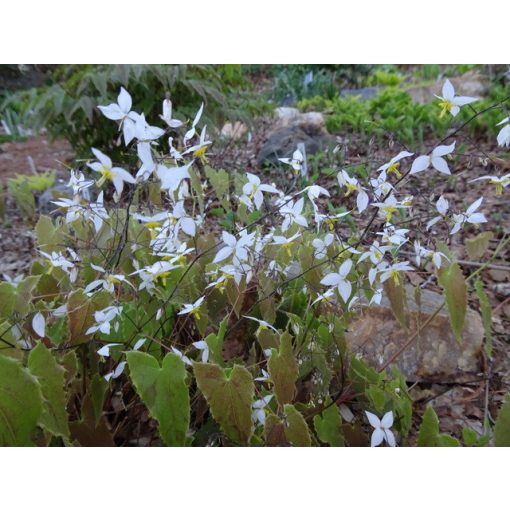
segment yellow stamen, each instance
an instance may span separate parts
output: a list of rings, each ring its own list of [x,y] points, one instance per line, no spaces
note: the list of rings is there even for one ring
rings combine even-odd
[[[193,156],[197,158],[201,161],[202,164],[207,164],[208,160],[205,153],[206,153],[208,147],[207,146],[203,146],[194,151]]]
[[[440,101],[439,105],[442,109],[441,113],[440,113],[439,117],[442,118],[445,114],[450,112],[454,105],[448,100],[446,99],[442,99],[444,100]]]
[[[388,175],[390,173],[395,173],[395,174],[399,179],[401,176],[401,174],[398,169],[400,163],[398,162],[394,162],[396,163],[392,163],[388,168],[387,171]]]

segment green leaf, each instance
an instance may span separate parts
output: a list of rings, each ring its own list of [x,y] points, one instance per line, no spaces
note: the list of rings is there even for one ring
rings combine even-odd
[[[152,415],[159,422],[159,432],[162,439],[168,446],[185,446],[190,420],[190,404],[188,387],[185,382],[187,372],[183,361],[174,353],[167,354],[163,360],[161,368],[155,357],[142,352],[136,351],[126,353],[131,378],[138,393]]]
[[[97,292],[90,299],[81,288],[70,294],[67,305],[67,313],[69,325],[70,341],[71,345],[76,345],[90,341],[93,335],[85,335],[87,329],[95,323],[94,314],[97,311],[106,308],[111,303],[111,297],[108,292]]]
[[[441,268],[438,274],[438,281],[443,288],[451,326],[456,338],[460,343],[462,336],[467,308],[467,302],[468,298],[467,289],[467,285],[462,271],[457,263],[452,263],[449,267]]]
[[[2,303],[2,306],[0,306],[0,318],[9,318],[12,314],[14,309],[16,294],[16,290],[14,286],[7,282],[2,282],[0,285],[0,303]]]
[[[193,363],[193,368],[198,387],[205,397],[210,407],[213,418],[220,426],[225,434],[236,443],[247,445],[252,434],[251,408],[254,394],[254,384],[250,372],[242,366],[236,365],[231,369],[223,370],[219,365],[203,363]]]
[[[287,440],[285,436],[285,431],[283,423],[277,415],[273,414],[266,415],[266,419],[264,429],[264,437],[266,446],[281,446],[287,444]]]
[[[67,398],[65,390],[65,370],[56,360],[48,348],[41,342],[31,351],[28,360],[28,368],[32,374],[38,379],[41,389],[43,398],[43,405],[42,412],[39,418],[39,425],[55,436],[59,436],[69,439],[70,433],[68,423],[68,416],[66,408]]]
[[[285,424],[285,435],[290,444],[295,447],[307,447],[311,446],[311,439],[308,427],[304,418],[294,406],[290,404],[286,404],[284,407],[284,412],[286,417]]]
[[[466,239],[465,244],[466,250],[470,259],[475,260],[479,260],[484,254],[489,246],[490,242],[494,236],[493,232],[487,231],[479,234],[475,237],[470,239]]]
[[[57,228],[53,223],[50,217],[41,214],[35,228],[39,248],[43,251],[49,253],[56,250],[58,251],[60,246],[63,241],[62,230]]]
[[[15,360],[0,355],[0,446],[29,446],[33,444],[31,439],[42,411],[42,397],[40,387],[35,377],[22,367],[20,363]]]
[[[423,416],[421,425],[419,431],[417,443],[419,447],[432,447],[437,446],[438,439],[439,435],[439,421],[437,416],[435,412],[431,406],[427,406],[426,410]]]
[[[401,275],[399,273],[398,278],[398,283],[392,278],[390,278],[384,282],[383,286],[386,294],[390,302],[391,309],[393,314],[403,329],[407,329],[408,327],[406,312],[406,294]]]
[[[486,353],[489,358],[492,357],[492,308],[488,297],[484,289],[481,281],[478,278],[474,285],[476,292],[480,305],[485,335],[485,347]]]
[[[96,426],[97,425],[102,415],[103,408],[105,396],[107,390],[109,386],[108,382],[101,376],[97,373],[95,373],[91,380],[90,387],[89,391],[93,409],[96,422]]]
[[[274,393],[280,406],[289,403],[293,400],[295,392],[295,385],[299,371],[297,363],[293,352],[292,341],[292,337],[287,331],[281,335],[279,351],[272,349],[272,353],[268,363],[269,374],[274,385]]]
[[[461,445],[458,440],[449,435],[439,433],[439,421],[437,415],[431,406],[428,406],[423,416],[422,423],[420,427],[417,442],[419,447],[457,447]]]
[[[332,404],[321,413],[321,415],[314,416],[314,427],[318,437],[321,442],[326,443],[333,447],[344,447],[344,439],[342,429],[342,422],[340,413],[336,404]],[[328,403],[326,400],[326,405],[331,404],[330,398]]]
[[[503,405],[500,410],[495,424],[494,433],[494,445],[497,447],[510,447],[510,393],[506,395]]]

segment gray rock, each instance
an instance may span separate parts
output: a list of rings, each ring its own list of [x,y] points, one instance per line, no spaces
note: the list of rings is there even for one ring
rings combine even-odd
[[[466,382],[478,377],[482,371],[481,356],[484,334],[482,320],[476,311],[468,308],[462,342],[457,342],[451,329],[446,308],[441,311],[411,344],[396,359],[395,364],[405,375],[408,381],[433,382]],[[421,314],[412,297],[413,293],[412,288],[407,288],[409,332],[404,331],[394,317],[387,299],[384,297],[380,306],[363,307],[357,318],[349,326],[349,332],[345,335],[349,350],[359,353],[375,368],[379,368],[399,350],[418,329],[418,323],[423,324],[443,301],[442,295],[426,290],[422,291]]]
[[[307,154],[313,154],[325,149],[327,146],[335,144],[335,139],[329,135],[325,134],[322,130],[313,125],[303,126],[299,126],[293,125],[276,130],[270,136],[259,152],[257,159],[259,165],[269,164],[280,165],[278,158],[291,157],[299,142],[305,145]]]

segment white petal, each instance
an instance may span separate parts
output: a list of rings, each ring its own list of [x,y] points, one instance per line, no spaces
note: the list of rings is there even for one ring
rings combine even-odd
[[[474,213],[468,217],[466,221],[472,224],[486,223],[487,219],[485,218],[484,214],[480,213]]]
[[[122,87],[118,97],[118,103],[121,110],[122,111],[126,114],[131,110],[132,104],[132,99],[129,93]]]
[[[217,263],[222,261],[228,258],[233,252],[234,251],[232,247],[227,246],[222,248],[221,248],[216,255],[213,261],[213,263]]]
[[[433,157],[431,161],[432,161],[432,166],[437,170],[442,173],[449,175],[451,174],[451,173],[447,164],[446,160],[441,157]]]
[[[381,421],[381,426],[384,428],[390,428],[393,424],[393,420],[394,420],[392,411],[388,411],[383,417]]]
[[[395,437],[392,431],[390,430],[385,430],[385,434],[386,440],[389,446],[392,447],[396,447],[396,442]]]
[[[452,153],[455,149],[456,142],[454,141],[452,144],[448,145],[442,145],[435,148],[432,152],[432,158],[438,156],[443,156]]]
[[[123,112],[120,110],[118,105],[116,104],[111,104],[107,106],[98,106],[98,107],[105,117],[111,120],[120,120],[125,116]]]
[[[422,171],[427,169],[429,167],[430,163],[430,157],[425,155],[421,155],[423,156],[420,156],[414,160],[412,165],[410,175],[415,174]]]
[[[483,197],[481,197],[478,199],[469,206],[466,212],[466,213],[468,216],[470,215],[479,208],[483,201]]]
[[[319,282],[323,285],[329,286],[338,285],[342,279],[340,275],[337,273],[331,273],[327,275]]]
[[[372,434],[371,439],[371,447],[375,447],[380,445],[384,439],[385,437],[384,433],[381,428],[377,428]]]
[[[478,98],[471,97],[465,96],[459,96],[454,99],[454,104],[458,106],[462,106],[473,103],[474,102],[478,100]]]
[[[339,271],[340,276],[344,278],[348,275],[351,269],[353,264],[352,259],[346,259],[341,265]]]
[[[347,303],[351,294],[352,290],[352,286],[350,282],[346,280],[344,280],[339,283],[338,288],[340,294],[344,302]]]
[[[365,413],[371,426],[375,428],[380,428],[381,426],[381,422],[378,417],[374,414],[367,411],[365,411]]]
[[[444,84],[442,89],[442,93],[444,98],[449,100],[453,100],[455,93],[454,88],[450,81],[447,79]]]
[[[364,191],[360,190],[357,196],[357,204],[358,210],[360,213],[364,211],[367,208],[369,200],[368,194]]]
[[[32,322],[32,327],[35,332],[38,336],[42,338],[45,337],[45,319],[42,313],[40,312],[39,312],[33,317]]]

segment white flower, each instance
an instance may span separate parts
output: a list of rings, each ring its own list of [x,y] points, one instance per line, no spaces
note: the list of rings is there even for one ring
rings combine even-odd
[[[286,250],[287,253],[290,257],[292,255],[290,249],[293,245],[296,239],[300,237],[301,233],[298,232],[289,238],[287,238],[283,236],[273,236],[273,242],[269,244],[279,246],[283,249]]]
[[[382,215],[384,215],[386,219],[386,222],[391,222],[392,217],[398,209],[402,209],[409,208],[409,204],[404,201],[398,202],[395,196],[391,194],[382,202],[374,202],[371,206],[377,207]]]
[[[238,241],[232,234],[225,231],[222,232],[222,239],[226,246],[222,247],[215,256],[213,263],[218,263],[226,259],[232,255],[239,261],[246,261],[248,258],[248,252],[246,248],[253,245],[255,233],[249,234],[248,235],[245,230],[241,232],[241,236]]]
[[[247,316],[243,315],[244,318],[255,321],[260,324],[259,325],[259,330],[270,329],[277,333],[279,332],[271,325],[267,322],[263,320],[256,318],[257,317]]]
[[[457,214],[453,214],[454,225],[451,231],[450,230],[450,235],[457,233],[463,226],[467,222],[473,224],[478,224],[487,222],[487,220],[484,215],[485,214],[475,212],[480,206],[483,200],[483,196],[469,206],[465,213]]]
[[[263,192],[272,193],[278,193],[278,190],[273,186],[261,183],[260,179],[255,175],[250,173],[246,173],[249,182],[244,185],[242,189],[244,194],[240,197],[240,201],[246,205],[250,210],[253,208],[252,201],[254,204],[258,211],[261,207],[263,202]]]
[[[320,260],[326,257],[327,253],[327,248],[333,243],[334,239],[334,235],[330,233],[327,233],[323,240],[317,238],[312,241],[312,244],[315,249],[315,253],[314,255],[316,259]]]
[[[496,189],[496,195],[501,195],[504,188],[508,187],[510,184],[510,173],[500,177],[492,175],[487,175],[479,177],[469,181],[469,182],[473,182],[483,180],[488,180],[490,185],[491,184],[495,185]]]
[[[409,231],[409,229],[398,229],[394,226],[390,224],[386,224],[383,232],[378,232],[378,234],[382,236],[382,242],[390,244],[399,246],[407,242],[407,238],[406,235]]]
[[[252,405],[253,412],[252,413],[252,420],[256,427],[259,424],[263,426],[265,423],[265,413],[264,408],[268,405],[274,395],[270,394],[254,402]]]
[[[180,315],[191,314],[198,320],[200,319],[199,311],[203,301],[204,301],[205,297],[206,296],[201,296],[195,303],[191,304],[185,304],[182,310],[176,315]]]
[[[33,317],[32,322],[32,327],[35,332],[39,337],[44,338],[45,336],[45,328],[46,324],[45,319],[42,313],[40,312],[39,312]]]
[[[162,109],[163,113],[160,117],[171,129],[176,129],[182,126],[184,124],[179,120],[172,118],[172,104],[171,100],[167,98],[163,102]]]
[[[262,376],[261,374],[261,376],[254,379],[254,381],[265,382],[269,380],[269,375],[267,371],[263,369],[261,369]]]
[[[396,263],[392,265],[384,267],[377,272],[382,273],[380,278],[380,282],[383,283],[391,277],[394,279],[395,284],[399,284],[399,273],[405,271],[414,271],[414,269],[410,266],[409,262],[399,262],[401,263]]]
[[[203,340],[195,342],[192,343],[192,345],[202,352],[201,356],[201,361],[206,364],[209,358],[209,347],[207,343]]]
[[[348,188],[345,194],[346,198],[351,193],[357,191],[357,199],[356,199],[358,211],[361,213],[368,207],[369,198],[366,192],[355,177],[351,177],[345,170],[341,170],[337,175],[337,179],[340,186]]]
[[[173,353],[177,355],[186,365],[191,366],[192,364],[191,360],[180,351],[176,348],[172,346],[171,348]]]
[[[352,290],[352,286],[350,282],[346,279],[352,267],[352,260],[347,258],[341,265],[339,269],[338,273],[329,273],[319,282],[323,285],[330,286],[336,286],[340,295],[345,303],[347,302],[351,294]]]
[[[187,141],[188,141],[192,139],[195,134],[196,130],[196,126],[198,123],[202,115],[204,107],[204,103],[202,103],[193,121],[191,129],[186,132],[183,138],[183,142],[186,147]]]
[[[307,227],[308,225],[306,218],[301,214],[304,206],[304,197],[295,202],[291,201],[288,202],[280,208],[280,213],[284,218],[281,227],[282,232],[285,232],[289,227],[295,223],[304,227]]]
[[[99,150],[92,148],[91,150],[98,160],[98,162],[88,163],[87,166],[93,170],[100,173],[102,176],[96,185],[101,186],[104,182],[108,180],[113,182],[116,192],[114,196],[115,201],[118,201],[122,193],[125,182],[134,184],[136,182],[134,177],[125,170],[119,167],[114,167],[111,159]]]
[[[184,179],[190,179],[189,169],[191,166],[192,162],[190,162],[184,166],[178,166],[169,168],[163,165],[158,165],[156,173],[159,178],[161,182],[161,190],[166,190],[172,193],[178,189]]]
[[[450,81],[446,80],[443,86],[442,91],[443,96],[435,95],[435,97],[441,100],[439,104],[442,108],[440,116],[445,115],[448,111],[454,117],[460,112],[460,107],[474,102],[479,99],[471,97],[465,96],[456,96],[454,88]]]
[[[94,316],[96,324],[88,329],[85,334],[88,335],[99,331],[109,336],[111,329],[110,322],[116,317],[120,315],[122,311],[122,307],[110,306],[102,310],[95,312]],[[118,329],[118,322],[115,322],[115,329]]]
[[[117,366],[114,371],[107,373],[104,377],[105,381],[110,381],[111,379],[115,379],[119,377],[123,372],[127,363],[125,361],[121,361]]]
[[[497,124],[498,126],[501,125],[506,124],[499,132],[497,136],[497,141],[499,146],[503,146],[510,147],[510,117],[507,117]]]
[[[393,424],[393,415],[392,410],[386,413],[381,420],[375,415],[367,411],[365,411],[367,417],[370,424],[374,429],[371,438],[371,447],[375,447],[379,445],[385,440],[390,447],[396,447],[396,441],[393,433],[390,429]]]
[[[328,289],[327,291],[321,294],[318,294],[317,298],[312,302],[312,306],[320,302],[329,302],[334,295],[334,290],[332,289]]]
[[[400,164],[399,161],[404,158],[411,156],[414,154],[407,151],[401,151],[398,155],[394,157],[387,163],[379,167],[377,171],[380,172],[384,172],[387,174],[391,173],[395,173],[397,177],[401,177],[401,173],[399,172],[398,168]]]
[[[180,267],[167,261],[159,261],[149,266],[147,266],[130,274],[139,274],[142,281],[139,287],[139,291],[145,289],[150,290],[155,288],[155,284],[160,278],[164,286],[166,279],[171,271]]]
[[[119,127],[123,128],[124,141],[126,145],[134,138],[135,122],[138,116],[136,113],[131,111],[132,103],[132,99],[129,93],[122,87],[121,88],[117,102],[117,104],[113,103],[107,106],[98,106],[98,107],[106,118],[113,120],[120,120],[121,122]]]
[[[433,168],[442,173],[449,175],[451,174],[447,163],[443,156],[450,154],[454,151],[456,142],[451,143],[453,144],[447,146],[443,145],[434,148],[430,156],[428,155],[421,155],[414,160],[412,165],[410,175],[412,175],[427,169],[432,165]]]
[[[299,149],[296,149],[293,154],[291,158],[279,158],[279,161],[292,166],[293,170],[296,175],[300,173],[303,165],[304,160],[304,156],[303,155]]]
[[[161,128],[154,126],[150,126],[146,121],[143,113],[139,115],[135,114],[137,115],[134,128],[134,137],[140,142],[150,142],[162,136],[166,132]]]
[[[105,290],[111,293],[113,293],[115,289],[114,286],[115,283],[119,283],[125,281],[130,285],[131,285],[126,279],[124,275],[120,274],[107,274],[105,269],[97,265],[91,264],[92,268],[101,273],[105,274],[106,277],[95,280],[87,285],[84,290],[85,293],[88,294],[94,290],[101,286]]]
[[[108,357],[110,356],[110,348],[115,346],[119,346],[123,344],[119,343],[110,343],[104,345],[98,350],[96,351],[99,356]]]
[[[445,216],[448,210],[449,206],[448,200],[447,200],[442,196],[440,196],[436,204],[436,208],[439,213],[439,216],[437,216],[432,219],[427,223],[426,228],[428,230]]]

